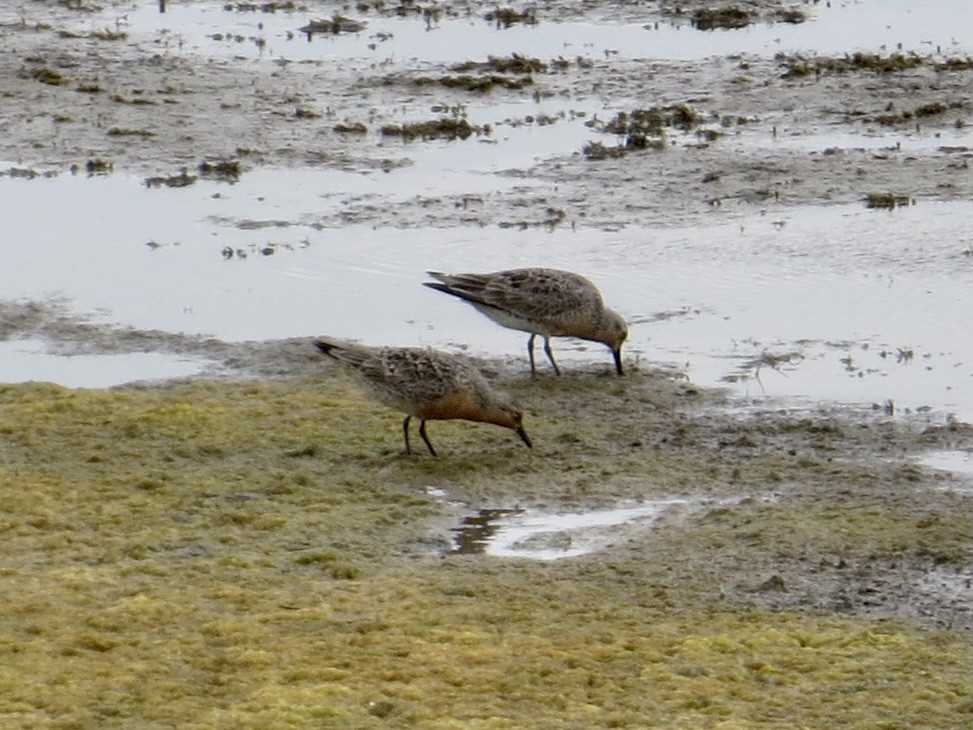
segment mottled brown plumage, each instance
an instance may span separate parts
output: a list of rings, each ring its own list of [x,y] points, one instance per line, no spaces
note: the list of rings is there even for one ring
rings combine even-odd
[[[426,434],[425,421],[459,419],[490,423],[514,430],[529,448],[532,444],[522,425],[522,412],[507,397],[496,392],[477,369],[464,359],[430,349],[385,347],[368,347],[319,338],[314,344],[320,351],[354,370],[368,391],[382,403],[407,414],[403,424],[406,452],[411,454],[408,427],[411,417],[420,419],[419,432],[433,457],[437,454]]]
[[[556,373],[561,374],[550,346],[550,336],[566,336],[604,343],[611,349],[618,374],[622,374],[621,347],[628,334],[627,325],[620,315],[605,306],[599,291],[589,280],[572,272],[543,268],[523,268],[484,274],[446,274],[439,272],[427,272],[437,282],[425,282],[426,286],[463,299],[502,326],[530,333],[528,351],[532,373],[536,373],[534,357],[534,337],[540,334],[544,339],[544,349]]]

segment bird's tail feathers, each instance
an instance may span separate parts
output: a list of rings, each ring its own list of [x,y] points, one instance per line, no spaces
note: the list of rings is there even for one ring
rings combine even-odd
[[[474,303],[485,304],[480,291],[481,287],[477,283],[465,281],[461,275],[447,275],[436,272],[427,272],[431,276],[440,280],[435,282],[423,282],[424,286],[456,297]]]

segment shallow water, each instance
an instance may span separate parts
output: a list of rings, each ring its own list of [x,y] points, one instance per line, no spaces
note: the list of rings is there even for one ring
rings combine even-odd
[[[312,19],[331,18],[328,12],[227,12],[221,4],[170,2],[166,13],[160,15],[157,2],[132,3],[131,8],[113,9],[78,17],[73,31],[84,33],[110,28],[128,32],[131,41],[150,44],[157,52],[173,54],[199,54],[255,60],[284,58],[294,61],[329,59],[381,62],[393,69],[398,61],[417,58],[430,62],[448,63],[525,52],[541,58],[610,55],[626,58],[661,58],[691,60],[732,53],[771,55],[780,51],[795,52],[841,53],[862,49],[928,53],[968,51],[973,44],[966,29],[973,27],[973,5],[963,0],[939,0],[917,3],[912,0],[859,0],[799,6],[810,16],[808,22],[797,24],[759,22],[740,30],[698,31],[686,20],[649,25],[618,22],[544,22],[501,29],[481,18],[443,19],[430,25],[420,18],[385,18],[343,10],[344,16],[366,22],[365,30],[357,34],[317,35],[310,41],[299,29]]]
[[[5,243],[0,298],[32,300],[64,299],[74,313],[100,322],[239,340],[329,335],[378,344],[423,344],[524,360],[526,336],[498,327],[467,307],[420,286],[426,269],[484,270],[523,265],[548,265],[586,272],[632,325],[627,358],[681,368],[700,385],[727,384],[743,395],[877,404],[891,410],[930,408],[973,421],[973,346],[968,313],[973,310],[973,245],[968,232],[973,202],[925,202],[891,211],[865,209],[863,205],[797,208],[766,205],[732,221],[714,211],[712,225],[594,231],[455,228],[374,230],[365,226],[326,227],[322,222],[360,205],[389,206],[422,196],[544,190],[542,182],[501,174],[549,157],[574,153],[594,135],[565,99],[470,107],[470,123],[498,125],[488,138],[460,143],[387,144],[381,154],[413,163],[381,173],[313,169],[248,171],[238,184],[203,181],[183,189],[150,188],[128,175],[0,178],[0,205]],[[741,31],[700,32],[688,26],[561,23],[498,30],[479,18],[444,20],[428,30],[421,20],[369,17],[365,33],[308,41],[295,30],[310,18],[304,13],[226,12],[220,4],[172,3],[163,15],[154,1],[72,18],[79,33],[115,27],[130,34],[127,42],[154,45],[160,52],[246,57],[257,63],[283,56],[390,64],[416,56],[433,63],[523,52],[542,57],[599,54],[610,48],[626,58],[697,59],[730,52],[769,55],[781,50],[840,54],[860,47],[870,51],[969,52],[973,38],[956,30],[973,26],[973,3],[955,0],[919,4],[900,0],[805,5],[814,19],[798,25],[760,23]],[[88,381],[86,371],[117,372],[115,380],[185,374],[199,365],[162,355],[151,368],[143,354],[112,356],[112,369],[95,360],[49,355],[44,346],[0,342],[0,382],[40,378],[75,384]],[[726,136],[721,145],[789,146],[818,153],[833,147],[927,149],[944,145],[973,146],[973,126],[934,135],[900,129],[849,136],[826,127],[775,139]],[[608,351],[592,343],[556,342],[560,362],[609,365]],[[530,115],[555,117],[554,124],[514,124]],[[262,47],[245,39],[263,36]]]
[[[704,385],[733,380],[739,392],[756,397],[787,396],[855,402],[894,402],[898,408],[931,408],[973,419],[973,338],[967,336],[973,303],[973,270],[968,232],[973,202],[924,202],[891,211],[866,209],[863,205],[782,209],[698,228],[525,231],[509,229],[373,229],[359,225],[323,230],[316,223],[321,212],[371,190],[380,198],[391,194],[386,178],[313,170],[256,170],[234,185],[203,181],[184,189],[151,189],[126,176],[0,179],[7,245],[0,280],[5,299],[65,299],[73,311],[101,322],[242,340],[330,334],[376,344],[426,344],[493,356],[523,357],[527,337],[498,327],[469,308],[421,286],[425,269],[478,270],[542,264],[586,272],[601,286],[607,301],[633,323],[626,357],[684,367],[691,379]],[[555,345],[561,361],[610,362],[602,346],[561,340]],[[22,365],[8,357],[0,361],[0,380],[22,379]],[[40,218],[33,212],[58,199]],[[108,222],[103,211],[116,211]]]
[[[63,354],[52,350],[51,343],[36,339],[0,341],[0,382],[54,382],[73,388],[105,388],[124,383],[194,376],[206,371],[212,364],[204,360],[158,353],[94,354]]]
[[[973,454],[969,451],[946,450],[927,453],[921,458],[920,463],[931,468],[966,475],[973,475]]]

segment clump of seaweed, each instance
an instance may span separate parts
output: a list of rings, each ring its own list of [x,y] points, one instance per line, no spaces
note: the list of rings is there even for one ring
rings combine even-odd
[[[497,224],[500,229],[509,229],[528,230],[534,228],[546,228],[551,231],[567,219],[567,214],[565,210],[561,208],[550,206],[546,206],[543,211],[543,217],[536,220],[523,219],[514,221],[501,221]]]
[[[630,112],[620,112],[612,119],[603,126],[601,131],[612,134],[624,135],[631,139],[636,137],[659,136],[663,135],[667,129],[672,128],[687,131],[699,125],[700,121],[700,115],[686,104],[679,104],[663,107],[654,107],[647,109],[637,109]]]
[[[537,24],[536,8],[530,7],[526,8],[522,11],[518,11],[512,8],[507,7],[485,12],[484,19],[495,24],[498,29],[502,28],[506,29],[518,24],[533,25]]]
[[[13,179],[19,179],[32,180],[41,175],[41,173],[31,168],[21,168],[11,167],[5,171],[0,171],[0,176],[6,175]]]
[[[328,35],[335,35],[345,33],[359,33],[366,27],[366,23],[361,21],[348,18],[339,14],[335,14],[329,19],[322,19],[312,20],[307,24],[298,29],[298,31],[307,35],[309,40],[315,35],[327,34]]]
[[[948,104],[941,102],[932,102],[921,105],[913,109],[895,110],[894,106],[890,103],[881,114],[870,116],[862,116],[865,121],[877,123],[886,126],[892,126],[901,124],[910,123],[917,119],[941,115],[952,109],[962,109],[964,103],[956,101]]]
[[[223,5],[223,10],[227,12],[260,12],[264,13],[289,12],[295,11],[299,9],[296,3],[291,0],[286,0],[283,2],[265,2],[260,4],[247,2],[229,3]]]
[[[865,200],[867,208],[889,209],[890,210],[896,207],[904,207],[915,203],[911,196],[900,194],[896,194],[888,192],[873,192],[867,194]]]
[[[44,84],[52,86],[62,86],[69,83],[69,78],[55,70],[45,66],[34,69],[29,73],[30,77]]]
[[[155,176],[146,178],[144,182],[147,188],[156,188],[163,187],[176,188],[187,187],[193,184],[197,181],[197,177],[189,174],[184,167],[179,174],[172,176]]]
[[[333,128],[334,131],[341,134],[365,134],[369,131],[367,127],[363,122],[346,123],[337,123]]]
[[[807,14],[802,10],[795,8],[777,8],[773,14],[773,19],[777,22],[792,24],[799,24],[807,21]]]
[[[144,92],[141,90],[133,90],[133,97],[129,98],[117,93],[111,95],[111,100],[117,103],[124,104],[129,104],[137,106],[150,106],[157,105],[158,102],[152,99],[139,95]]]
[[[936,69],[940,71],[968,71],[973,69],[973,57],[968,56],[964,57],[956,57],[950,58],[943,62],[936,65]]]
[[[547,71],[548,65],[539,59],[525,56],[518,53],[514,53],[507,57],[488,56],[487,62],[478,62],[468,61],[453,65],[451,70],[463,73],[473,71],[490,71],[505,74],[517,74],[528,75],[534,73],[543,73]]]
[[[754,22],[755,16],[750,12],[734,5],[729,7],[712,9],[708,8],[697,9],[692,15],[692,23],[698,30],[729,29],[737,29],[746,27]]]
[[[457,119],[448,117],[423,122],[409,123],[401,125],[385,125],[379,130],[383,136],[400,136],[403,140],[424,139],[466,139],[475,134],[481,133],[482,129],[474,126],[464,119]]]
[[[122,137],[137,137],[148,138],[156,136],[154,132],[144,129],[136,129],[128,128],[112,127],[105,133],[109,136]]]
[[[536,72],[545,72],[548,65],[538,59],[515,53],[508,57],[496,57],[490,56],[486,62],[467,61],[451,66],[451,70],[459,74],[439,77],[419,77],[412,80],[413,84],[417,86],[437,85],[452,89],[458,89],[470,92],[487,92],[497,87],[506,89],[519,90],[534,84],[532,74]]]
[[[913,113],[918,117],[932,116],[944,113],[950,108],[941,102],[932,102],[916,108]]]
[[[99,158],[91,158],[85,164],[85,171],[88,176],[103,175],[109,174],[113,169],[113,164],[111,161]]]
[[[201,177],[208,179],[213,179],[221,181],[233,183],[238,181],[242,173],[242,169],[239,161],[232,159],[218,159],[213,161],[205,160],[198,165],[197,169]]]
[[[472,92],[487,92],[496,87],[517,90],[533,84],[533,80],[530,76],[513,78],[494,74],[479,76],[465,74],[456,76],[446,76],[437,78],[425,77],[418,77],[412,81],[417,86],[439,85],[446,88],[457,89]]]
[[[858,71],[871,71],[882,74],[902,72],[922,65],[926,61],[916,53],[903,54],[898,53],[887,56],[872,53],[856,52],[842,57],[807,59],[799,55],[791,56],[781,53],[776,55],[775,60],[786,68],[781,78],[797,78],[824,73],[848,73]]]
[[[594,160],[617,159],[623,157],[628,150],[624,147],[619,145],[613,146],[609,146],[597,141],[587,143],[582,150],[583,155],[590,160]]]
[[[612,147],[596,142],[587,144],[582,150],[586,158],[595,160],[621,157],[630,150],[651,149],[661,150],[665,148],[667,130],[674,128],[684,132],[700,125],[701,117],[697,112],[685,104],[679,104],[663,107],[653,107],[649,109],[637,109],[630,112],[620,112],[606,123],[591,122],[588,124],[602,132],[625,137],[624,144]],[[701,135],[704,140],[711,141],[718,137],[718,133]]]

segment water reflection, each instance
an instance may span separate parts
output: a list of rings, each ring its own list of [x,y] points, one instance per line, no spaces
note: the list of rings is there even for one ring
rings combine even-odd
[[[524,510],[514,509],[481,509],[476,513],[463,519],[459,527],[453,528],[454,536],[454,547],[450,552],[454,554],[481,554],[485,552],[491,539],[501,527],[503,518],[508,516],[521,514]]]

